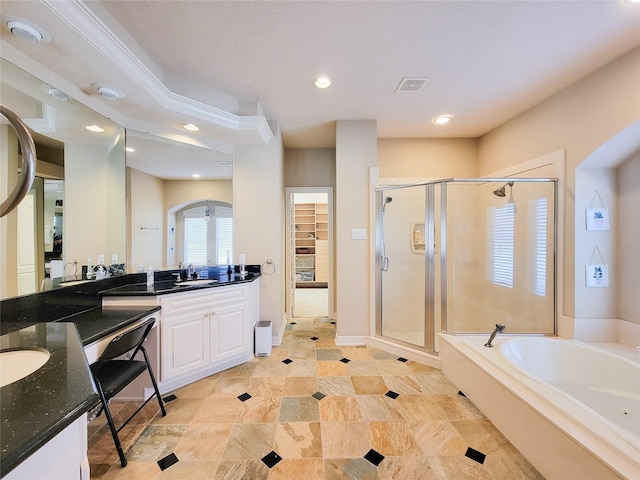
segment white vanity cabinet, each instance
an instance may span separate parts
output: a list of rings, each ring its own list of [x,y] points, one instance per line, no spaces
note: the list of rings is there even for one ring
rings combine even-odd
[[[150,354],[161,394],[169,392],[207,376],[248,361],[254,356],[254,328],[259,319],[259,278],[249,282],[214,286],[158,295],[126,296],[111,295],[103,297],[103,306],[161,306],[160,312],[155,312],[158,329],[157,356]]]
[[[33,480],[37,479],[58,480],[90,480],[90,468],[87,453],[87,414],[85,413],[40,448],[27,459],[8,474],[3,476],[3,480]]]
[[[259,312],[259,281],[228,286],[208,288],[195,291],[164,295],[158,298],[161,308],[160,330],[161,346],[160,386],[162,390],[169,390],[247,361],[253,357],[253,329],[258,320]]]
[[[167,380],[209,365],[209,311],[196,309],[195,311],[181,312],[162,318],[161,323],[162,334],[161,351],[165,353],[162,357],[160,380]]]

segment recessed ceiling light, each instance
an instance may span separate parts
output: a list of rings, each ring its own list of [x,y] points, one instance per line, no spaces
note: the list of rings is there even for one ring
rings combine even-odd
[[[330,78],[326,77],[320,77],[315,80],[314,80],[313,84],[316,88],[320,89],[324,89],[329,88],[332,84],[332,82]]]
[[[184,129],[192,132],[196,132],[200,130],[201,129],[197,126],[191,123],[187,123],[189,124],[181,124],[182,128],[184,128]]]
[[[100,95],[100,96],[108,100],[114,101],[119,100],[126,97],[125,93],[118,89],[108,85],[100,83],[95,83],[90,86]]]
[[[130,147],[126,147],[125,150],[127,152],[132,153],[136,151],[134,148]]]
[[[89,131],[96,133],[101,133],[105,131],[104,128],[101,127],[97,125],[86,125],[84,128]]]
[[[31,43],[37,43],[44,39],[43,33],[34,27],[25,23],[16,21],[9,21],[7,25],[12,34],[17,38],[24,41]]]
[[[68,101],[70,97],[63,92],[53,87],[47,87],[46,92],[48,94],[55,99],[61,101]]]
[[[444,125],[450,122],[453,116],[449,115],[441,115],[432,119],[432,123],[436,124],[437,125]]]
[[[192,176],[194,178],[200,178],[200,174],[196,173],[193,173]]]

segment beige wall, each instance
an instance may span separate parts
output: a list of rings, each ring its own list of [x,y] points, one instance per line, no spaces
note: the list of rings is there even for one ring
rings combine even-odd
[[[284,177],[285,187],[335,187],[336,173],[335,159],[336,153],[335,149],[331,148],[316,148],[314,149],[286,149],[284,153]]]
[[[362,341],[361,337],[368,335],[370,314],[369,283],[374,266],[370,264],[370,239],[373,233],[369,228],[370,224],[369,191],[369,169],[377,164],[376,120],[363,121],[338,121],[336,127],[336,221],[336,282],[337,296],[336,300],[338,341],[346,343]],[[352,229],[366,229],[367,239],[352,239]]]
[[[284,210],[283,147],[279,130],[268,145],[237,145],[234,155],[233,188],[234,246],[236,254],[246,253],[247,264],[263,265],[270,258],[275,269],[265,267],[265,273],[260,280],[260,320],[272,321],[273,337],[279,337],[284,327],[284,252],[285,248],[284,233]]]
[[[231,178],[222,180],[170,180],[164,181],[165,203],[165,211],[168,212],[165,228],[165,243],[163,248],[166,253],[165,268],[176,268],[184,256],[184,220],[175,213],[188,204],[206,200],[215,200],[231,204],[233,200],[233,187]],[[169,232],[173,226],[173,235]]]
[[[619,274],[615,277],[619,285],[617,298],[619,318],[636,323],[640,323],[640,301],[638,293],[640,282],[640,249],[638,248],[640,236],[640,151],[618,168],[617,175],[618,189],[617,193],[619,217],[618,227],[619,231],[616,242],[617,258],[617,264],[619,268]]]
[[[64,234],[63,253],[65,262],[78,261],[78,273],[80,273],[80,265],[86,265],[90,255],[94,265],[97,260],[97,255],[104,255],[106,261],[112,252],[109,243],[110,237],[109,198],[109,180],[110,170],[107,158],[108,153],[104,145],[95,145],[65,144],[65,185],[63,227]],[[117,252],[124,258],[124,252]]]
[[[469,138],[437,139],[384,139],[378,139],[378,165],[380,178],[423,178],[436,179],[454,177],[476,177],[478,172],[477,153],[478,140]]]
[[[127,197],[130,212],[128,217],[130,237],[130,244],[127,267],[129,272],[137,272],[138,265],[142,264],[145,270],[151,265],[156,269],[164,268],[165,257],[163,248],[165,211],[164,206],[164,182],[160,179],[131,168],[127,168],[128,185]]]
[[[233,188],[231,180],[164,180],[165,204],[165,210],[169,210],[182,205],[196,201],[203,200],[217,200],[228,203],[232,203],[233,199]]]
[[[608,288],[594,288],[586,286],[586,276],[585,269],[587,264],[595,264],[606,263],[611,277],[619,271],[616,256],[616,238],[619,231],[618,223],[617,186],[617,174],[615,169],[589,168],[578,168],[575,172],[575,235],[576,241],[574,246],[576,271],[575,278],[575,318],[585,319],[618,318],[618,297],[617,293],[619,285],[615,278],[611,278]],[[586,209],[590,207],[601,207],[607,206],[610,217],[610,229],[605,231],[587,231],[586,224]]]
[[[478,170],[479,175],[485,175],[561,149],[566,150],[565,207],[564,242],[560,248],[564,248],[564,313],[568,317],[575,317],[576,298],[575,291],[576,275],[580,275],[580,269],[575,260],[575,203],[576,183],[575,170],[578,165],[603,143],[640,118],[640,90],[637,85],[640,74],[640,48],[636,48],[608,65],[563,90],[485,135],[479,139]]]

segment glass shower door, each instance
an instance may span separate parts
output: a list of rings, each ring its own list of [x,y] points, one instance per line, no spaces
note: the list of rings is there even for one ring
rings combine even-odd
[[[422,348],[426,347],[425,336],[425,246],[426,242],[425,215],[425,186],[413,186],[404,188],[396,188],[378,192],[379,207],[378,212],[378,249],[379,255],[378,270],[380,291],[379,300],[377,335],[388,338],[394,341]]]

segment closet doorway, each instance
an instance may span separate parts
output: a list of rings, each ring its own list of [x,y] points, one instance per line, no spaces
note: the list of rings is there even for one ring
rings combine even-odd
[[[333,318],[333,189],[329,187],[291,187],[286,189],[287,207],[287,275],[288,283],[287,294],[288,318]]]

